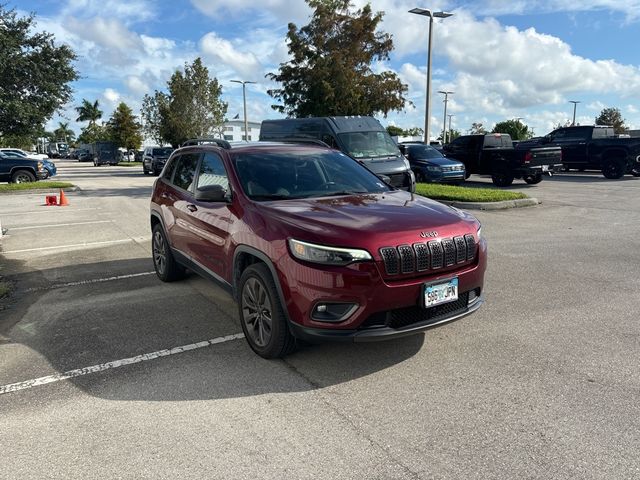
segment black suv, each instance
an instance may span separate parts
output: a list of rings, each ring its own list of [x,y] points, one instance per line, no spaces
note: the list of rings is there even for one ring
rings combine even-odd
[[[149,147],[145,148],[142,158],[143,168],[143,173],[146,175],[152,173],[157,176],[162,170],[167,160],[173,151],[173,148],[169,147],[156,147]]]

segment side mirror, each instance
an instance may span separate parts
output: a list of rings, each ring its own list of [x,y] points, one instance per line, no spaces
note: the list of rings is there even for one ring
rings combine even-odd
[[[388,176],[383,174],[377,174],[377,177],[383,181],[384,182],[388,184],[390,184],[391,180],[392,179]]]
[[[213,185],[206,185],[198,187],[195,193],[195,200],[203,202],[220,202],[227,201],[227,190],[220,185],[215,184]]]

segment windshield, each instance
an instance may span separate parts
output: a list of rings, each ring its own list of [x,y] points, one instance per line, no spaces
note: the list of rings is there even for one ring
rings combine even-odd
[[[409,150],[410,154],[416,159],[424,159],[443,158],[443,156],[438,150],[433,147],[429,145],[410,145]]]
[[[320,150],[268,153],[254,153],[238,154],[234,160],[237,172],[244,191],[249,198],[259,201],[281,199],[293,199],[366,193],[378,193],[391,190],[378,177],[341,152]]]
[[[370,158],[394,156],[400,156],[398,148],[386,131],[372,131],[368,132],[355,132],[339,134],[339,137],[344,145],[348,154],[354,158]]]
[[[152,151],[152,155],[157,156],[168,156],[172,153],[173,149],[171,148],[154,148]]]

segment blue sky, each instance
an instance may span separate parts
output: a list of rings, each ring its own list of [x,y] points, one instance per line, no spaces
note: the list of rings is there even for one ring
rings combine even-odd
[[[496,122],[519,116],[539,134],[547,133],[556,124],[571,119],[573,110],[569,100],[579,100],[576,122],[590,125],[603,107],[618,106],[630,127],[640,130],[640,0],[512,0],[459,1],[371,0],[373,10],[386,12],[381,29],[392,34],[396,48],[387,63],[375,65],[374,70],[395,70],[409,87],[408,95],[414,105],[380,120],[384,124],[393,124],[406,128],[424,125],[427,31],[427,19],[406,12],[415,6],[453,12],[455,16],[437,21],[434,27],[432,90],[453,90],[448,107],[453,127],[465,133],[475,121],[491,128]],[[82,78],[74,84],[75,98],[62,114],[51,119],[50,127],[66,117],[76,131],[80,130],[73,107],[84,98],[101,101],[106,120],[119,101],[125,101],[138,113],[143,94],[163,88],[174,70],[200,56],[223,86],[223,99],[229,103],[229,119],[242,111],[242,90],[231,79],[253,80],[259,83],[248,87],[248,118],[253,121],[279,117],[266,90],[275,86],[264,77],[288,58],[285,37],[288,21],[304,26],[311,13],[303,0],[225,0],[178,0],[171,2],[156,0],[24,0],[8,2],[8,7],[35,14],[39,29],[54,33],[58,41],[71,45],[80,56],[77,65]],[[443,110],[442,95],[432,94],[432,137],[442,128]],[[353,3],[359,7],[365,3],[359,0]]]

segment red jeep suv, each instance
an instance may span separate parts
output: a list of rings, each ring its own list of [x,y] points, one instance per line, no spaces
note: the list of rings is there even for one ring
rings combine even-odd
[[[333,340],[364,342],[405,336],[473,313],[483,302],[482,290],[486,263],[486,244],[478,221],[468,213],[389,186],[365,167],[343,153],[319,145],[258,142],[232,146],[221,139],[178,149],[172,154],[154,186],[151,207],[152,246],[155,269],[160,279],[168,282],[180,278],[188,268],[225,286],[237,301],[242,328],[252,350],[266,358],[282,357],[294,349],[297,338],[308,341]]]

